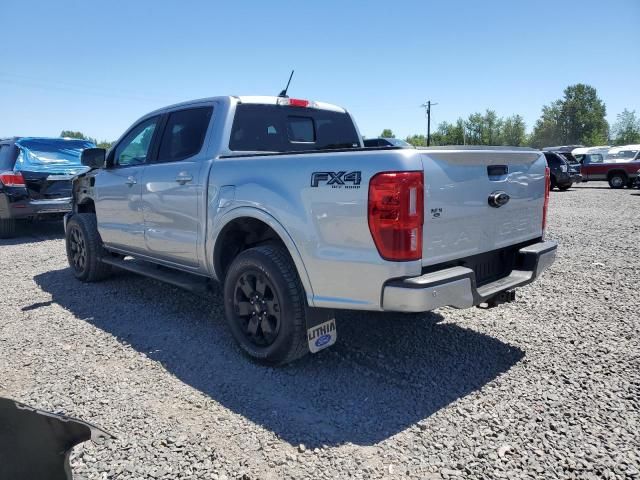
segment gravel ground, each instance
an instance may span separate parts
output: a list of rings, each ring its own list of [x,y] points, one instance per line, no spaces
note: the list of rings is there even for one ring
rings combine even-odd
[[[58,411],[92,422],[118,437],[103,447],[85,443],[73,450],[72,465],[76,478],[259,479],[302,478],[573,478],[640,479],[640,340],[640,195],[637,190],[610,190],[605,184],[591,183],[551,195],[549,236],[560,243],[558,261],[534,284],[519,290],[518,302],[490,310],[441,310],[418,319],[374,314],[339,314],[337,346],[279,370],[256,366],[243,357],[225,328],[220,293],[204,299],[134,274],[121,273],[100,284],[84,285],[74,280],[66,264],[60,224],[28,227],[17,240],[0,240],[0,394],[42,409]]]

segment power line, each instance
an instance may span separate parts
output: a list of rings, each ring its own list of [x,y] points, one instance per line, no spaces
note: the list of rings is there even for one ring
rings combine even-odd
[[[427,146],[430,146],[430,134],[431,112],[431,107],[437,105],[438,105],[438,103],[434,103],[430,100],[427,100],[427,102],[419,106],[422,108],[425,108],[425,115],[427,119]]]

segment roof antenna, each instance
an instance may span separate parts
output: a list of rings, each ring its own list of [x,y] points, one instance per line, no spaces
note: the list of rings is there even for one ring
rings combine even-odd
[[[284,90],[283,89],[277,97],[288,98],[287,93],[290,83],[294,73],[294,70],[292,70],[287,84]]]

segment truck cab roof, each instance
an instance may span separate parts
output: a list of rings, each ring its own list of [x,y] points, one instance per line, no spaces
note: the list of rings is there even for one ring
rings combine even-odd
[[[143,117],[148,117],[157,114],[176,109],[199,104],[215,102],[219,102],[228,105],[234,102],[238,104],[289,105],[333,111],[343,113],[347,113],[346,109],[331,103],[303,99],[273,96],[248,95],[242,96],[229,95],[227,96],[216,96],[190,100],[166,106],[148,113]]]

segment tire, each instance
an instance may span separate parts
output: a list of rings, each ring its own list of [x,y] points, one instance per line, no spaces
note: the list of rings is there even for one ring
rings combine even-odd
[[[569,189],[572,185],[573,184],[570,184],[561,186],[558,187],[560,191],[565,191]]]
[[[96,282],[105,278],[111,273],[111,269],[110,265],[101,263],[100,258],[106,254],[97,227],[96,215],[92,213],[79,213],[72,216],[68,221],[65,238],[66,245],[67,259],[75,277],[84,282]]]
[[[552,175],[550,181],[550,190],[554,190],[556,188],[557,184],[555,178],[556,177]]]
[[[618,173],[614,173],[608,178],[608,182],[611,188],[615,189],[619,189],[624,187],[627,183],[627,178],[624,174]]]
[[[14,237],[16,234],[16,227],[17,223],[15,219],[11,218],[6,219],[0,219],[0,239],[6,239]]]
[[[224,292],[226,319],[232,334],[244,352],[257,362],[268,365],[283,365],[302,357],[309,352],[306,334],[306,307],[305,293],[294,265],[287,251],[282,246],[264,245],[243,251],[233,261],[225,277]]]

